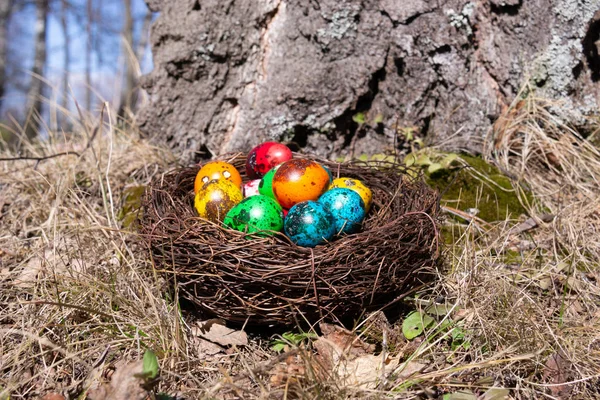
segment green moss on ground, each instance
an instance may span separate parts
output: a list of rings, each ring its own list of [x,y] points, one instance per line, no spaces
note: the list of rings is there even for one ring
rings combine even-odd
[[[497,168],[478,157],[467,155],[460,155],[460,157],[468,166],[461,168],[440,169],[432,173],[426,171],[425,176],[428,184],[442,193],[442,204],[463,211],[472,208],[478,209],[477,217],[489,222],[513,219],[526,212],[509,178],[504,175]]]

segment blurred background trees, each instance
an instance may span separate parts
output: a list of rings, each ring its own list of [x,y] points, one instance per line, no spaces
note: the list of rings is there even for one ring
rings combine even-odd
[[[122,117],[132,116],[139,103],[138,80],[141,74],[150,70],[152,65],[148,42],[149,28],[154,16],[147,8],[143,0],[0,0],[0,122],[4,136],[10,131],[29,137],[42,136],[50,129],[69,129],[69,115],[76,110],[75,101],[82,111],[95,112],[105,100]]]

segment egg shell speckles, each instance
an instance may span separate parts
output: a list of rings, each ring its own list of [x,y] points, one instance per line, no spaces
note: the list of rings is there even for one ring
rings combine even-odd
[[[194,204],[199,216],[213,222],[217,222],[221,221],[229,211],[229,210],[242,201],[243,197],[240,187],[227,180],[212,180],[203,185],[201,189],[196,194]]]
[[[222,161],[213,161],[207,163],[201,167],[196,176],[194,184],[194,193],[196,193],[207,183],[212,180],[226,180],[230,181],[239,187],[242,185],[242,180],[241,176],[237,170],[232,164]]]
[[[266,196],[261,195],[257,195],[245,199],[228,212],[224,220],[224,224],[229,227],[236,230],[250,233],[260,231],[281,231],[283,228],[283,213],[281,207],[272,199]],[[264,232],[264,234],[272,234],[272,232]]]
[[[273,192],[272,183],[273,183],[273,179],[275,172],[279,169],[280,165],[278,165],[266,173],[260,181],[258,189],[260,194],[270,197],[276,200],[276,198]]]
[[[333,180],[332,184],[330,185],[330,189],[337,188],[346,188],[354,191],[359,194],[365,205],[365,209],[368,214],[372,203],[372,191],[361,181],[357,179],[346,177],[341,177]]]
[[[314,161],[305,159],[292,159],[282,164],[275,173],[272,184],[275,197],[279,204],[284,208],[290,208],[301,201],[316,200],[326,191],[329,185],[329,176],[326,170],[320,165]]]
[[[327,191],[320,197],[319,202],[332,214],[335,227],[336,234],[348,233],[354,233],[358,231],[366,214],[364,202],[357,192],[344,188],[335,188]]]
[[[289,148],[283,144],[275,142],[265,142],[252,149],[248,155],[246,163],[246,171],[249,177],[253,179],[262,177],[270,170],[276,166],[285,162],[293,158],[293,154]]]
[[[335,228],[332,215],[322,204],[314,201],[306,201],[297,204],[292,207],[285,219],[284,226],[285,234],[295,243],[300,246],[309,247],[314,247],[320,244],[324,244],[332,238],[335,233]]]
[[[243,185],[243,194],[245,198],[253,196],[258,195],[260,194],[259,190],[259,186],[261,181],[260,179],[256,179],[248,182]]]

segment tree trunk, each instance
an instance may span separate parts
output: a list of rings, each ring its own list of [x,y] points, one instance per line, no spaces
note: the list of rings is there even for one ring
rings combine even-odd
[[[8,50],[8,26],[12,9],[12,0],[5,0],[0,2],[0,112],[2,108],[3,99],[5,91],[6,83],[7,48]]]
[[[139,118],[143,131],[164,141],[188,161],[229,151],[246,150],[263,140],[293,141],[306,150],[330,157],[351,152],[354,145],[357,153],[376,153],[395,147],[399,139],[398,127],[415,127],[428,139],[454,150],[481,151],[483,138],[497,116],[514,99],[527,79],[538,95],[558,99],[572,112],[573,122],[583,125],[586,116],[598,113],[600,102],[600,60],[596,45],[600,32],[599,0],[486,0],[475,2],[460,0],[351,0],[345,1],[251,0],[147,0],[149,7],[162,13],[153,26],[152,40],[155,70],[142,80],[152,99]],[[359,127],[357,113],[364,114],[366,122]]]
[[[31,82],[28,93],[28,111],[29,115],[25,130],[27,137],[32,138],[36,137],[39,133],[42,119],[42,102],[45,83],[43,81],[46,62],[47,24],[49,4],[49,0],[36,0],[36,7],[35,40],[35,50],[33,66],[31,72]]]
[[[61,103],[62,111],[61,115],[66,115],[68,112],[69,87],[70,71],[70,38],[68,28],[68,4],[66,0],[61,0],[61,12],[60,21],[64,39],[63,67],[62,88],[62,94]],[[61,118],[63,126],[68,120],[68,118]],[[62,129],[67,129],[64,125]]]
[[[136,82],[135,67],[135,54],[133,44],[133,18],[132,13],[131,0],[123,0],[124,10],[124,21],[122,33],[123,46],[122,47],[122,57],[124,58],[125,72],[124,77],[125,79],[121,94],[121,97],[118,115],[124,118],[126,113],[132,110],[133,101],[133,94]]]

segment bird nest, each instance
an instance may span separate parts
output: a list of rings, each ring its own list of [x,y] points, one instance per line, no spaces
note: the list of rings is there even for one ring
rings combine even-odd
[[[358,178],[373,191],[373,203],[360,232],[343,236],[312,249],[294,245],[283,233],[267,237],[235,231],[199,218],[194,208],[194,180],[199,167],[182,168],[167,173],[155,179],[144,195],[141,230],[149,245],[154,262],[165,272],[179,292],[201,310],[234,323],[255,325],[292,324],[300,322],[314,322],[320,319],[350,321],[365,311],[382,308],[395,302],[416,282],[433,273],[439,254],[439,235],[438,230],[439,196],[419,179],[410,178],[399,164],[387,162],[368,162],[336,163],[309,157],[329,167],[335,176]],[[222,159],[233,163],[245,179],[245,154],[236,154]]]

